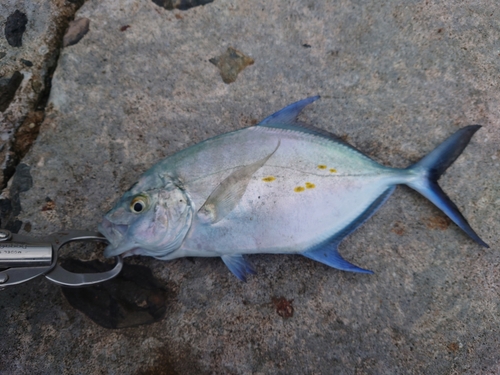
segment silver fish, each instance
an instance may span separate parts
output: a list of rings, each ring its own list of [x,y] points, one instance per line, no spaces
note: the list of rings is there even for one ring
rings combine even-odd
[[[241,280],[246,280],[246,275],[255,272],[242,255],[258,253],[300,254],[341,270],[371,273],[344,260],[338,252],[338,244],[378,210],[399,184],[405,184],[422,194],[438,207],[467,234],[480,245],[489,247],[474,231],[455,205],[437,184],[439,177],[456,160],[480,126],[472,125],[459,130],[417,163],[405,169],[399,169],[382,166],[355,148],[326,131],[299,123],[295,120],[304,107],[320,97],[316,96],[302,100],[288,106],[263,120],[260,124],[212,138],[183,150],[159,162],[141,176],[137,183],[131,187],[105,216],[99,229],[111,243],[105,250],[105,256],[147,255],[163,260],[185,257],[220,257],[231,271]]]

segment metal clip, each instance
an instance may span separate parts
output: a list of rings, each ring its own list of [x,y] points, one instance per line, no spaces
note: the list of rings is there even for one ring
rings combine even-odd
[[[30,280],[38,276],[43,275],[51,281],[59,285],[70,287],[80,287],[92,285],[112,279],[120,273],[124,262],[120,256],[115,257],[117,262],[112,270],[100,273],[91,273],[81,274],[69,272],[57,264],[58,253],[62,246],[68,243],[77,241],[84,242],[94,241],[107,242],[106,238],[96,232],[74,230],[53,233],[45,237],[35,238],[19,234],[12,234],[8,230],[0,229],[0,268],[8,268],[0,272],[0,289],[7,286],[16,285]]]

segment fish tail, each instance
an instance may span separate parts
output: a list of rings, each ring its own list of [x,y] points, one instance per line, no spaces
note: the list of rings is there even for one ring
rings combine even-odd
[[[410,179],[405,184],[417,191],[432,202],[477,243],[485,247],[489,247],[475,232],[461,213],[458,208],[441,188],[437,182],[446,169],[454,162],[467,146],[474,133],[480,129],[481,125],[470,125],[459,130],[448,138],[430,153],[418,162],[406,169],[410,174]]]

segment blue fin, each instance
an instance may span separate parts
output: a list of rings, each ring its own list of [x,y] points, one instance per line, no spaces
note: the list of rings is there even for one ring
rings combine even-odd
[[[302,255],[330,266],[341,270],[355,272],[372,274],[374,271],[367,270],[354,265],[342,258],[338,251],[338,246],[343,239],[354,231],[373,215],[385,202],[396,188],[393,186],[384,191],[366,210],[340,232],[328,240],[312,249],[300,254]]]
[[[249,274],[256,274],[256,273],[252,266],[244,259],[242,255],[225,255],[220,257],[225,264],[234,275],[239,279],[244,282],[246,282],[246,275]]]
[[[362,273],[373,274],[373,271],[364,269],[350,263],[341,257],[338,251],[338,243],[331,243],[319,249],[306,252],[301,254],[304,256],[340,270]]]
[[[448,138],[430,153],[418,162],[407,169],[411,174],[413,178],[406,184],[427,198],[440,209],[467,234],[475,241],[479,244],[485,247],[489,247],[475,232],[461,213],[457,207],[440,187],[437,182],[440,177],[446,170],[458,157],[468,144],[475,132],[482,127],[479,125],[470,125],[459,130]],[[419,177],[414,179],[416,173]]]
[[[319,136],[334,142],[339,143],[353,150],[371,160],[371,158],[353,146],[334,134],[327,131],[308,124],[302,123],[297,121],[297,117],[304,108],[309,104],[319,99],[321,96],[314,96],[296,102],[289,105],[266,118],[257,125],[270,128],[296,131],[308,134]]]
[[[288,106],[269,116],[260,122],[257,126],[264,126],[273,127],[276,125],[291,125],[296,123],[297,117],[304,108],[309,104],[315,101],[321,97],[319,96],[314,96],[301,100],[289,105]]]

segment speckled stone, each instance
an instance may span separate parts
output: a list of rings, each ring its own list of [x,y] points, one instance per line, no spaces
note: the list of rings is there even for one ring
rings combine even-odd
[[[5,172],[0,174],[0,186],[5,185],[4,174],[11,175],[12,165],[18,163],[20,156],[15,154],[15,138],[16,132],[25,120],[44,107],[47,100],[50,80],[49,76],[57,60],[62,40],[62,36],[70,18],[76,11],[77,5],[64,1],[24,0],[7,0],[0,3],[0,81],[10,80],[14,77],[23,77],[16,86],[14,92],[5,92],[0,85],[0,169]]]
[[[104,329],[70,306],[56,286],[43,279],[3,291],[0,312],[0,373],[42,373],[135,374],[499,374],[500,267],[498,209],[500,202],[500,105],[499,76],[500,30],[497,5],[489,0],[431,2],[366,0],[270,1],[220,0],[182,12],[165,10],[149,0],[87,0],[75,17],[89,18],[91,29],[79,43],[63,50],[53,79],[48,111],[38,139],[22,162],[29,165],[34,187],[20,194],[21,213],[18,218],[36,234],[67,228],[95,229],[105,211],[155,161],[209,137],[248,126],[292,102],[317,93],[323,97],[305,110],[300,120],[336,133],[387,166],[405,167],[418,160],[461,126],[475,123],[485,125],[440,182],[490,248],[485,250],[469,239],[426,200],[408,188],[398,188],[384,207],[339,248],[345,259],[376,272],[371,276],[338,271],[299,256],[261,255],[249,257],[258,273],[241,284],[218,259],[175,260],[167,263],[144,257],[125,261],[146,266],[177,296],[168,304],[164,320],[149,325],[115,330]],[[242,51],[256,62],[227,86],[210,60],[230,47]],[[277,308],[276,301],[288,301],[293,310]],[[54,210],[43,210],[48,198],[54,202]]]

